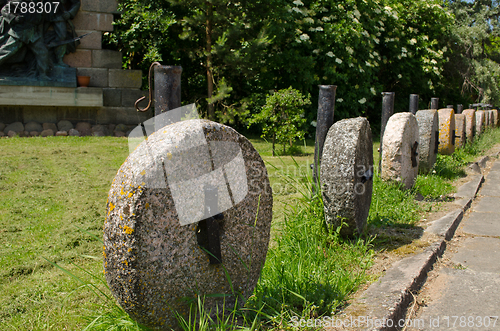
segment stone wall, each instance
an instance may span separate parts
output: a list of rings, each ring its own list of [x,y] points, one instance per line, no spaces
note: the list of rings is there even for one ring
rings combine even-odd
[[[113,31],[113,13],[117,13],[117,0],[81,0],[81,7],[73,22],[78,36],[88,33],[90,34],[81,39],[76,52],[68,54],[64,57],[64,62],[70,66],[77,69],[77,75],[90,76],[89,88],[43,87],[37,88],[35,94],[31,86],[0,86],[0,122],[9,123],[20,121],[24,123],[31,121],[56,123],[61,120],[69,120],[73,122],[86,121],[96,124],[122,123],[130,125],[137,124],[148,119],[152,115],[151,111],[146,114],[137,112],[134,107],[135,101],[148,92],[140,90],[142,83],[142,70],[122,70],[122,54],[118,51],[102,49],[102,37],[104,32]],[[51,103],[54,93],[58,93],[57,102]],[[90,101],[82,103],[82,98]]]

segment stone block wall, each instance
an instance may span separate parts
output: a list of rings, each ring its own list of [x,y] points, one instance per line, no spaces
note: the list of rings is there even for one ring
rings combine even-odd
[[[76,53],[71,53],[65,56],[64,62],[73,67],[77,68],[77,75],[90,76],[90,82],[89,87],[98,87],[103,88],[103,102],[104,108],[127,108],[120,111],[132,111],[135,101],[139,98],[146,95],[145,91],[140,90],[142,83],[142,72],[138,70],[122,70],[122,52],[102,49],[102,36],[104,32],[113,31],[113,13],[117,13],[117,0],[82,0],[80,10],[73,21],[77,34],[80,35],[92,33],[82,39]],[[113,112],[117,109],[108,109]]]

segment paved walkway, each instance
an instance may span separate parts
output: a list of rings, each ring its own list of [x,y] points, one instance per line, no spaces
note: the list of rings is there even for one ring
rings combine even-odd
[[[500,160],[497,160],[491,169],[479,193],[479,197],[472,206],[471,212],[466,215],[459,226],[459,230],[450,244],[457,248],[450,252],[445,253],[445,258],[450,260],[436,269],[425,285],[419,300],[425,299],[424,305],[420,308],[416,316],[410,318],[408,330],[500,330]],[[462,232],[461,238],[456,236]]]

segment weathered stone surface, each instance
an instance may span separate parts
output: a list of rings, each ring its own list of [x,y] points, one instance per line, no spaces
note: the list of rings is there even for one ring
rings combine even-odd
[[[119,131],[114,131],[114,136],[117,137],[124,137],[126,136],[125,132]]]
[[[77,68],[77,75],[84,76],[89,76],[90,78],[89,85],[87,86],[92,87],[107,87],[108,85],[108,70],[104,68]]]
[[[444,108],[438,110],[440,131],[439,138],[439,154],[449,155],[453,153],[455,149],[455,117],[454,110],[450,108]]]
[[[57,132],[58,131],[57,127],[55,123],[43,123],[43,130],[49,130],[49,129],[53,131],[53,132]]]
[[[92,127],[92,132],[94,136],[95,134],[93,133],[99,132],[103,134],[98,136],[105,136],[109,134],[107,126],[103,125],[96,125]]]
[[[19,133],[19,137],[27,137],[29,136],[29,132],[25,131],[23,131]]]
[[[0,131],[0,137],[6,137],[6,134],[2,131]]]
[[[68,136],[68,132],[66,131],[57,131],[55,134],[55,136]]]
[[[108,124],[107,128],[109,132],[113,132],[115,129],[116,125],[114,124]]]
[[[31,132],[34,131],[40,132],[44,130],[43,129],[42,125],[37,122],[31,121],[25,125],[25,131]]]
[[[490,127],[490,112],[489,110],[485,110],[484,112],[485,116],[485,122],[484,127],[486,128]]]
[[[57,122],[57,112],[56,107],[102,107],[103,104],[102,89],[98,88],[83,88],[40,86],[12,86],[4,85],[0,90],[0,97],[4,106],[30,106],[23,109],[23,117],[25,122],[36,121],[40,123],[49,122]],[[38,108],[45,105],[43,112]]]
[[[71,136],[80,136],[80,132],[78,130],[74,129],[70,129],[68,133],[70,137]]]
[[[128,126],[124,124],[119,124],[115,127],[115,131],[119,131],[126,132],[129,130]]]
[[[24,125],[20,122],[15,122],[9,125],[4,128],[4,133],[8,134],[9,131],[12,131],[16,133],[20,133],[20,132],[24,131]]]
[[[93,50],[92,53],[92,67],[97,68],[118,69],[122,69],[122,54],[120,51],[106,50]]]
[[[32,137],[40,136],[41,132],[35,131],[31,131],[30,133],[29,131],[29,135]]]
[[[92,131],[92,136],[99,137],[103,137],[107,135],[104,132],[100,131],[94,131],[93,133]]]
[[[92,50],[77,49],[76,52],[66,54],[63,59],[63,62],[68,65],[75,68],[80,68],[84,67],[85,68],[90,68],[92,65]]]
[[[91,135],[92,132],[91,131],[92,127],[90,123],[84,122],[80,122],[76,125],[75,129],[79,132],[81,136],[87,136]]]
[[[41,134],[42,137],[54,136],[54,131],[51,129],[46,129],[42,131]]]
[[[465,115],[463,114],[456,114],[455,117],[455,148],[460,148],[465,145],[466,139],[466,122]]]
[[[137,89],[122,89],[121,92],[122,99],[121,102],[121,106],[126,107],[134,107],[136,101],[140,98],[144,96],[147,96],[148,92],[149,91],[144,91]]]
[[[381,179],[388,181],[394,181],[401,182],[407,190],[412,187],[417,176],[419,159],[415,153],[419,153],[419,130],[416,118],[412,113],[395,113],[389,120],[387,124],[383,139],[383,148],[381,166]]]
[[[107,107],[120,107],[122,103],[122,89],[112,88],[104,88],[103,91],[103,105]]]
[[[80,11],[76,16],[73,21],[76,30],[86,30],[109,31],[113,31],[113,15],[111,14],[86,12]]]
[[[91,33],[80,40],[80,43],[79,48],[86,49],[102,49],[102,32],[98,31],[81,30],[77,30],[76,33],[79,36],[89,33]]]
[[[18,134],[18,133],[12,130],[9,130],[7,134],[9,138],[12,138],[17,136]]]
[[[419,172],[424,173],[428,173],[433,167],[436,161],[438,150],[437,150],[439,139],[439,119],[437,111],[433,109],[423,110],[417,111],[416,116],[419,129]]]
[[[320,173],[320,177],[326,221],[337,228],[344,222],[348,225],[341,228],[341,234],[349,236],[357,232],[361,233],[365,227],[371,202],[373,181],[373,148],[370,125],[366,118],[359,117],[339,121],[330,127],[324,145]]]
[[[485,126],[485,115],[484,111],[482,111],[478,110],[477,112],[476,110],[476,135],[480,135],[484,132]]]
[[[497,127],[499,123],[498,124],[499,117],[499,113],[497,109],[493,109],[492,111],[493,117],[493,126],[496,127]]]
[[[467,141],[472,142],[474,139],[474,137],[476,129],[476,119],[475,110],[473,109],[467,109],[462,112],[462,114],[465,115],[466,122],[466,137]]]
[[[109,83],[109,87],[114,88],[135,88],[137,89],[141,87],[142,83],[142,70],[131,70],[113,69],[109,69],[109,77],[108,81]]]
[[[0,131],[2,131],[2,133],[5,128],[6,127],[4,123],[0,123]]]
[[[108,0],[104,1],[100,0],[88,0],[86,1],[82,1],[81,8],[82,11],[98,12],[105,13],[113,13],[117,11],[117,1],[115,0]]]
[[[260,156],[247,139],[229,127],[209,121],[191,120],[173,124],[152,134],[133,151],[117,173],[109,193],[106,221],[104,227],[104,261],[105,275],[112,292],[126,312],[140,323],[158,329],[169,330],[177,324],[173,311],[186,315],[189,305],[188,301],[183,299],[214,294],[226,295],[225,299],[212,296],[205,298],[205,309],[214,311],[217,304],[221,310],[224,303],[226,311],[234,305],[235,299],[232,295],[231,287],[241,296],[238,300],[239,305],[252,293],[265,260],[269,241],[272,216],[272,194],[265,166]],[[220,246],[223,266],[209,264],[209,255],[199,246],[203,241],[204,230],[198,227],[204,214],[203,189],[209,183],[219,188],[218,209],[223,212],[223,219],[220,224]],[[190,196],[178,201],[179,191]],[[185,218],[186,213],[195,217]],[[244,178],[239,180],[241,172]]]
[[[69,121],[65,120],[62,120],[58,122],[57,126],[59,131],[68,131],[74,128],[73,124]]]

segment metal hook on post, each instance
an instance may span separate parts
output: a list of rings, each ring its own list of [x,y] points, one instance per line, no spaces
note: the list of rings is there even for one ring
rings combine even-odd
[[[152,98],[152,71],[155,65],[162,65],[158,62],[153,62],[155,63],[152,63],[149,69],[149,74],[148,78],[149,82],[149,100],[148,104],[146,108],[142,109],[139,108],[138,104],[143,101],[147,97],[142,97],[138,99],[135,103],[135,107],[138,112],[145,112],[149,110],[151,108],[153,96]]]

